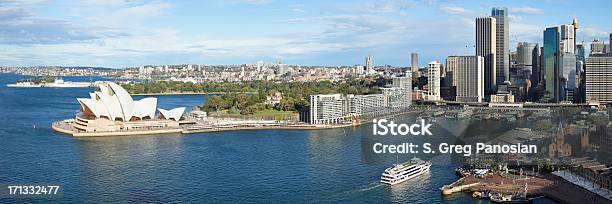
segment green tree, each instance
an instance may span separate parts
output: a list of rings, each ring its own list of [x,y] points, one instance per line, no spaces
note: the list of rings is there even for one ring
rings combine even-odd
[[[280,109],[280,110],[287,111],[295,111],[295,100],[293,98],[289,97],[283,97],[281,100],[279,105]]]
[[[213,97],[209,97],[209,99],[205,101],[205,107],[209,108],[208,109],[207,111],[213,110],[218,111],[219,111],[221,107],[223,107],[224,100],[219,96],[211,96]]]

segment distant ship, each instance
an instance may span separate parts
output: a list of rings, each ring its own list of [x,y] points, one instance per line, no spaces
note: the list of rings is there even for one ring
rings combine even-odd
[[[14,84],[9,84],[5,85],[8,87],[21,88],[34,88],[43,87],[41,86],[43,85],[28,81],[24,81],[26,82],[18,82]]]
[[[421,160],[417,158],[414,158],[409,161],[400,164],[396,164],[392,167],[385,169],[381,177],[381,183],[392,185],[395,185],[419,176],[425,173],[429,172],[431,166],[431,162]]]
[[[7,84],[7,87],[22,88],[39,88],[43,87],[60,88],[76,88],[91,87],[93,84],[89,82],[73,82],[65,81],[61,78],[57,78],[51,83],[38,83],[31,81],[20,81],[14,84]]]
[[[93,84],[92,83],[86,82],[67,82],[60,78],[58,78],[52,83],[47,83],[43,85],[44,87],[63,88],[76,88],[89,87]]]

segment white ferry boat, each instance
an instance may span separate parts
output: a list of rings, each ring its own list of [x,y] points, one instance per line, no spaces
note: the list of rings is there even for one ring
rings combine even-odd
[[[381,183],[392,185],[398,184],[408,180],[419,176],[425,173],[429,172],[431,166],[431,162],[421,160],[417,158],[414,158],[409,161],[400,164],[396,164],[392,167],[385,169],[381,177]]]

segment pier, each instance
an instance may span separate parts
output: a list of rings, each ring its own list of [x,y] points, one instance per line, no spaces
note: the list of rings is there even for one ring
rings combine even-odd
[[[528,197],[536,197],[545,196],[549,198],[560,202],[575,203],[612,203],[609,197],[609,193],[604,192],[604,195],[595,192],[591,192],[592,189],[578,185],[569,178],[561,177],[556,174],[550,174],[534,176],[522,176],[510,174],[501,175],[499,174],[488,174],[481,178],[471,175],[466,176],[450,184],[440,188],[442,195],[448,195],[460,192],[477,192],[488,191],[492,192],[513,194],[526,192]]]

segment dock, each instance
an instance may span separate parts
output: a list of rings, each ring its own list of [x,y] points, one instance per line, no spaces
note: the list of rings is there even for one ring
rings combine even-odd
[[[527,197],[536,197],[545,196],[556,201],[566,203],[612,203],[612,201],[607,198],[592,192],[582,187],[569,182],[562,178],[553,174],[549,174],[537,176],[529,176],[507,175],[503,176],[496,174],[489,174],[482,178],[478,178],[472,175],[466,176],[448,185],[443,186],[440,190],[443,195],[448,195],[460,192],[479,192],[486,191],[502,193],[515,193],[524,192],[527,185]]]

